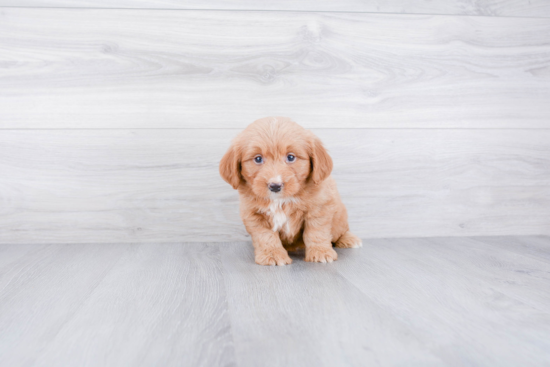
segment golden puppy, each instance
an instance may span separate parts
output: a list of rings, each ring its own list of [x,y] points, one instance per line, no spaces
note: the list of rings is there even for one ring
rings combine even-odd
[[[332,245],[342,248],[361,247],[361,240],[350,232],[348,222],[346,209],[339,196],[335,181],[330,175],[333,165],[332,160],[318,138],[312,133],[285,117],[268,117],[256,121],[250,125],[234,139],[231,146],[222,159],[219,166],[221,177],[239,191],[241,217],[248,232],[252,237],[256,263],[263,265],[284,265],[292,263],[287,251],[305,246],[305,260],[313,262],[331,262],[337,259],[337,253],[333,250]]]

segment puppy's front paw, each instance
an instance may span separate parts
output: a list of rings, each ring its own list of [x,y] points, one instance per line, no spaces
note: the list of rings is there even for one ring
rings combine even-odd
[[[306,252],[305,261],[309,262],[313,262],[330,263],[336,260],[338,256],[335,250],[331,247],[324,247],[317,246],[313,247],[306,247]]]
[[[255,262],[260,265],[280,265],[278,266],[285,265],[293,263],[291,259],[288,255],[287,251],[283,248],[276,248],[274,249],[268,249],[256,250],[255,255]]]

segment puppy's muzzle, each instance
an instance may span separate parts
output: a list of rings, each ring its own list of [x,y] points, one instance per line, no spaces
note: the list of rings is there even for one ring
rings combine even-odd
[[[283,185],[279,183],[270,183],[268,186],[269,190],[272,192],[280,192],[282,188]]]

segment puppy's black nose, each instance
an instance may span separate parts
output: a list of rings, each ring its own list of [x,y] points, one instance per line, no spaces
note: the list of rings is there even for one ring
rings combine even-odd
[[[268,185],[269,189],[269,190],[273,192],[277,192],[281,191],[282,185],[283,184],[276,183],[272,183]]]

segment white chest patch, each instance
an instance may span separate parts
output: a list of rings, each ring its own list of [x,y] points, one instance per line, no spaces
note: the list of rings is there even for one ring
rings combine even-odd
[[[268,216],[270,216],[272,221],[273,228],[271,229],[275,232],[280,231],[284,226],[287,233],[289,230],[289,225],[287,216],[283,209],[283,204],[297,201],[293,198],[286,198],[284,199],[273,199],[269,205],[267,212]]]

